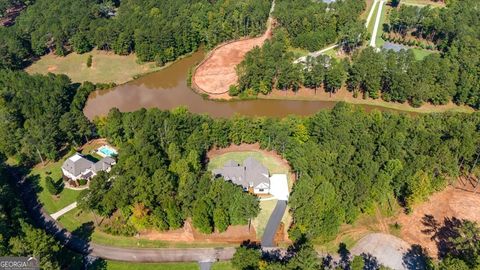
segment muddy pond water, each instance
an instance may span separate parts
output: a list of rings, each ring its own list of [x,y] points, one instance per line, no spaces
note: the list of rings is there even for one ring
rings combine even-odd
[[[270,116],[283,117],[291,114],[298,115],[311,115],[323,109],[332,109],[335,105],[336,101],[309,101],[287,100],[267,100],[263,99],[230,101],[215,101],[205,99],[187,86],[187,78],[189,69],[201,61],[205,55],[204,51],[200,50],[178,61],[162,70],[149,74],[127,83],[107,90],[94,91],[89,97],[84,110],[85,115],[90,119],[107,114],[111,108],[115,107],[124,112],[134,111],[143,108],[158,108],[164,110],[172,109],[180,106],[184,106],[194,113],[207,114],[213,117],[229,117],[235,114],[254,116]],[[380,107],[362,105],[367,111],[374,108],[384,110]]]

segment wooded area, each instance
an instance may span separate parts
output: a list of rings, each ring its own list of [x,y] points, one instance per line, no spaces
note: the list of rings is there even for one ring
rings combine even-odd
[[[480,59],[478,52],[480,48],[480,26],[478,21],[479,11],[470,7],[476,4],[475,0],[455,1],[446,8],[415,7],[402,5],[393,11],[390,22],[386,27],[388,31],[394,31],[403,34],[409,33],[435,43],[441,54],[432,54],[417,62],[411,50],[398,52],[386,51],[377,52],[372,48],[362,48],[360,41],[346,51],[352,54],[339,64],[337,60],[327,56],[320,56],[316,59],[307,59],[306,65],[292,63],[293,55],[286,51],[290,44],[300,46],[297,42],[298,36],[310,33],[308,29],[297,23],[292,23],[285,26],[281,23],[276,35],[282,36],[266,43],[262,48],[251,51],[237,69],[239,84],[231,93],[242,96],[251,96],[259,93],[268,94],[272,88],[295,91],[302,85],[312,88],[323,87],[328,92],[334,93],[343,85],[356,96],[361,95],[366,98],[381,98],[387,101],[408,102],[415,107],[428,103],[439,105],[452,101],[460,105],[466,104],[474,108],[480,108],[480,80],[478,76]],[[280,3],[276,13],[282,14],[282,5]],[[284,11],[289,14],[293,12],[289,9]],[[283,18],[279,15],[280,23]]]
[[[103,50],[111,50],[118,54],[127,54],[135,52],[140,61],[155,61],[161,65],[187,53],[195,51],[203,43],[210,48],[221,42],[246,36],[258,35],[265,30],[271,2],[267,0],[249,0],[245,1],[169,0],[159,2],[154,0],[125,1],[89,0],[60,0],[52,2],[47,0],[38,0],[27,8],[16,20],[15,26],[0,29],[0,67],[21,68],[34,58],[52,51],[61,56],[72,50],[78,53],[85,53],[96,47]]]

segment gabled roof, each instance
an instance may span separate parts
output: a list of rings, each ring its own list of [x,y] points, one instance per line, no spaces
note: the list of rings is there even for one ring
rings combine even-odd
[[[221,168],[213,170],[212,173],[217,176],[222,176],[225,180],[230,181],[235,184],[243,186],[245,188],[261,186],[263,188],[269,188],[270,184],[269,175],[268,169],[255,159],[249,156],[243,163],[243,165],[240,165],[234,161],[230,160]]]
[[[76,154],[69,158],[63,163],[62,168],[71,174],[75,176],[79,175],[86,170],[91,168],[93,164],[94,163],[85,158],[77,152]]]
[[[113,164],[115,164],[115,160],[113,158],[109,157],[104,157],[99,161],[95,163],[91,166],[91,170],[96,173],[99,171],[105,171],[112,167]]]

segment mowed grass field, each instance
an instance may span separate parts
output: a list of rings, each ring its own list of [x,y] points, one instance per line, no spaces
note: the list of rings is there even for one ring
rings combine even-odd
[[[290,179],[289,168],[275,159],[260,152],[252,151],[245,151],[239,152],[235,151],[222,154],[214,157],[209,161],[208,168],[210,170],[216,169],[222,167],[227,161],[232,160],[240,164],[248,157],[253,157],[265,166],[269,170],[270,174],[280,173],[283,174],[287,174],[288,178],[289,187],[291,191],[293,179]],[[269,218],[275,207],[277,200],[270,200],[266,201],[260,201],[260,212],[256,218],[252,220],[252,223],[255,228],[257,236],[260,239],[263,234],[265,228]],[[282,218],[282,222],[286,225],[285,228],[286,231],[292,219],[287,206],[287,210]]]
[[[46,74],[50,72],[57,74],[65,74],[69,76],[73,82],[80,82],[89,81],[95,83],[112,83],[121,84],[132,80],[135,76],[155,71],[161,69],[154,63],[150,63],[138,64],[135,54],[124,56],[117,55],[111,52],[94,50],[84,54],[71,53],[64,57],[57,56],[53,54],[49,54],[44,56],[25,69],[29,74]],[[87,59],[92,54],[92,65],[89,69],[87,66]]]

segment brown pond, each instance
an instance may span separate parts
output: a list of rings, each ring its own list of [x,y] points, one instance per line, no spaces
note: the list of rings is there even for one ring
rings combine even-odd
[[[331,101],[307,101],[285,100],[268,100],[260,99],[254,100],[220,101],[207,100],[190,89],[186,84],[188,70],[202,60],[204,56],[204,51],[199,51],[189,56],[181,59],[165,69],[149,74],[130,82],[111,89],[96,91],[91,94],[84,109],[85,115],[90,119],[107,114],[111,108],[117,107],[122,112],[134,111],[143,108],[157,108],[166,110],[182,106],[187,107],[189,111],[196,113],[207,114],[213,117],[229,117],[235,114],[254,116],[270,116],[283,117],[290,114],[301,115],[310,115],[322,109],[332,109],[337,102]],[[378,107],[364,105],[365,110],[370,110],[374,108],[383,109]]]

